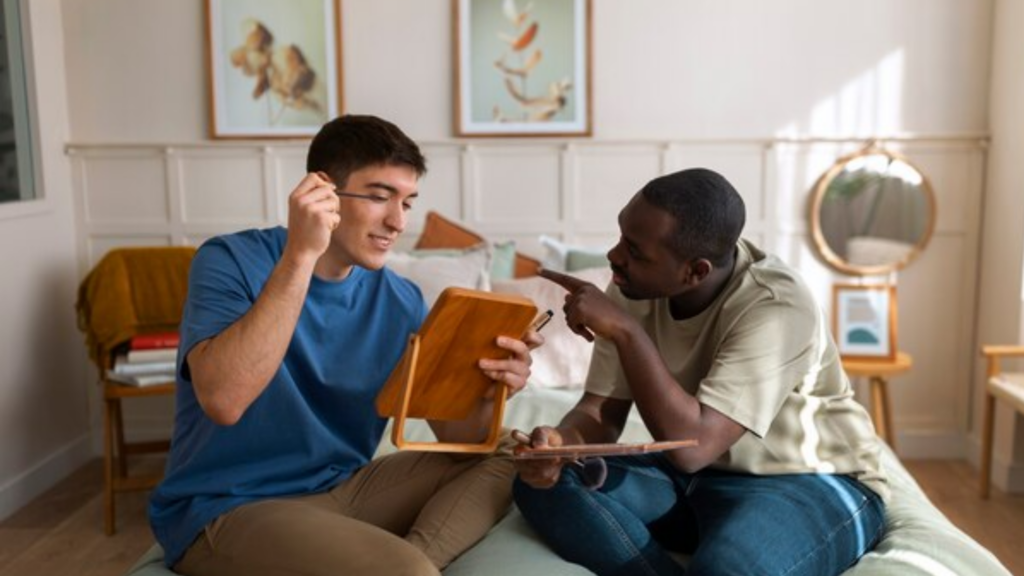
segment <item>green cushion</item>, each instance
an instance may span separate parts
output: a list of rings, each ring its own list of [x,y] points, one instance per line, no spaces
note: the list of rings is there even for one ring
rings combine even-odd
[[[566,255],[566,271],[570,272],[594,268],[606,268],[610,265],[607,256],[607,251],[603,250],[570,249]]]
[[[491,258],[489,270],[491,280],[505,280],[513,278],[515,270],[516,248],[514,240],[504,242],[496,242],[491,244]],[[418,249],[408,252],[414,256],[447,256],[456,257],[464,254],[467,249],[456,249],[442,248],[440,249]]]

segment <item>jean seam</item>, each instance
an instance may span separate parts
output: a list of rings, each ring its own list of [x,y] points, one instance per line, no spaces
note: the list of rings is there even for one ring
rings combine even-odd
[[[649,563],[634,544],[625,530],[610,512],[609,512],[594,499],[593,495],[588,492],[584,492],[583,495],[587,503],[612,526],[616,534],[622,542],[634,557],[640,560],[646,573],[654,576],[658,576],[658,574]]]
[[[657,468],[656,472],[652,472],[644,468],[625,467],[613,464],[609,466],[628,471],[631,474],[639,474],[655,480],[661,480],[668,484],[675,484],[664,472]]]
[[[783,575],[790,574],[828,545],[830,544],[834,537],[861,516],[872,502],[871,498],[865,497],[861,505],[848,519],[831,531],[823,542],[805,555],[789,569],[784,572]],[[876,530],[872,542],[878,537],[878,530]],[[863,554],[858,552],[857,556],[858,558]],[[870,548],[869,544],[866,549]]]

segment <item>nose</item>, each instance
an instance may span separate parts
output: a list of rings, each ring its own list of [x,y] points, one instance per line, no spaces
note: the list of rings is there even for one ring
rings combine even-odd
[[[384,221],[385,226],[391,230],[399,234],[403,233],[407,223],[408,215],[401,201],[397,199],[389,203],[389,208]]]
[[[622,242],[619,241],[607,252],[606,257],[611,265],[619,268],[623,268],[623,259],[621,258]]]

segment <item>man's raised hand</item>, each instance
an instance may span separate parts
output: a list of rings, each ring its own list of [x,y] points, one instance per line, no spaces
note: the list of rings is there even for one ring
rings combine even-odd
[[[288,233],[288,243],[286,250],[303,260],[309,258],[316,260],[326,251],[330,243],[331,234],[338,226],[340,222],[338,197],[335,193],[335,185],[325,176],[319,173],[311,173],[306,175],[289,196]]]
[[[635,326],[635,321],[629,316],[598,287],[593,284],[570,275],[541,268],[539,275],[567,289],[563,308],[567,325],[573,332],[591,342],[597,336],[611,340],[626,329]]]

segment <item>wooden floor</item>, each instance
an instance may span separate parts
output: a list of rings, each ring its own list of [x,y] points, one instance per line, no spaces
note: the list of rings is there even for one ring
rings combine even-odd
[[[152,545],[153,539],[145,516],[148,493],[122,494],[117,499],[117,535],[105,537],[102,527],[102,468],[100,459],[90,463],[0,524],[0,576],[120,576]],[[964,461],[912,460],[904,463],[937,506],[958,526],[994,553],[1013,574],[1024,574],[1024,548],[1021,544],[1021,536],[1024,532],[1024,495],[1008,496],[994,489],[990,500],[981,502],[976,495],[977,477],[975,471]],[[163,464],[158,460],[151,460],[140,465],[146,469],[155,469]]]

